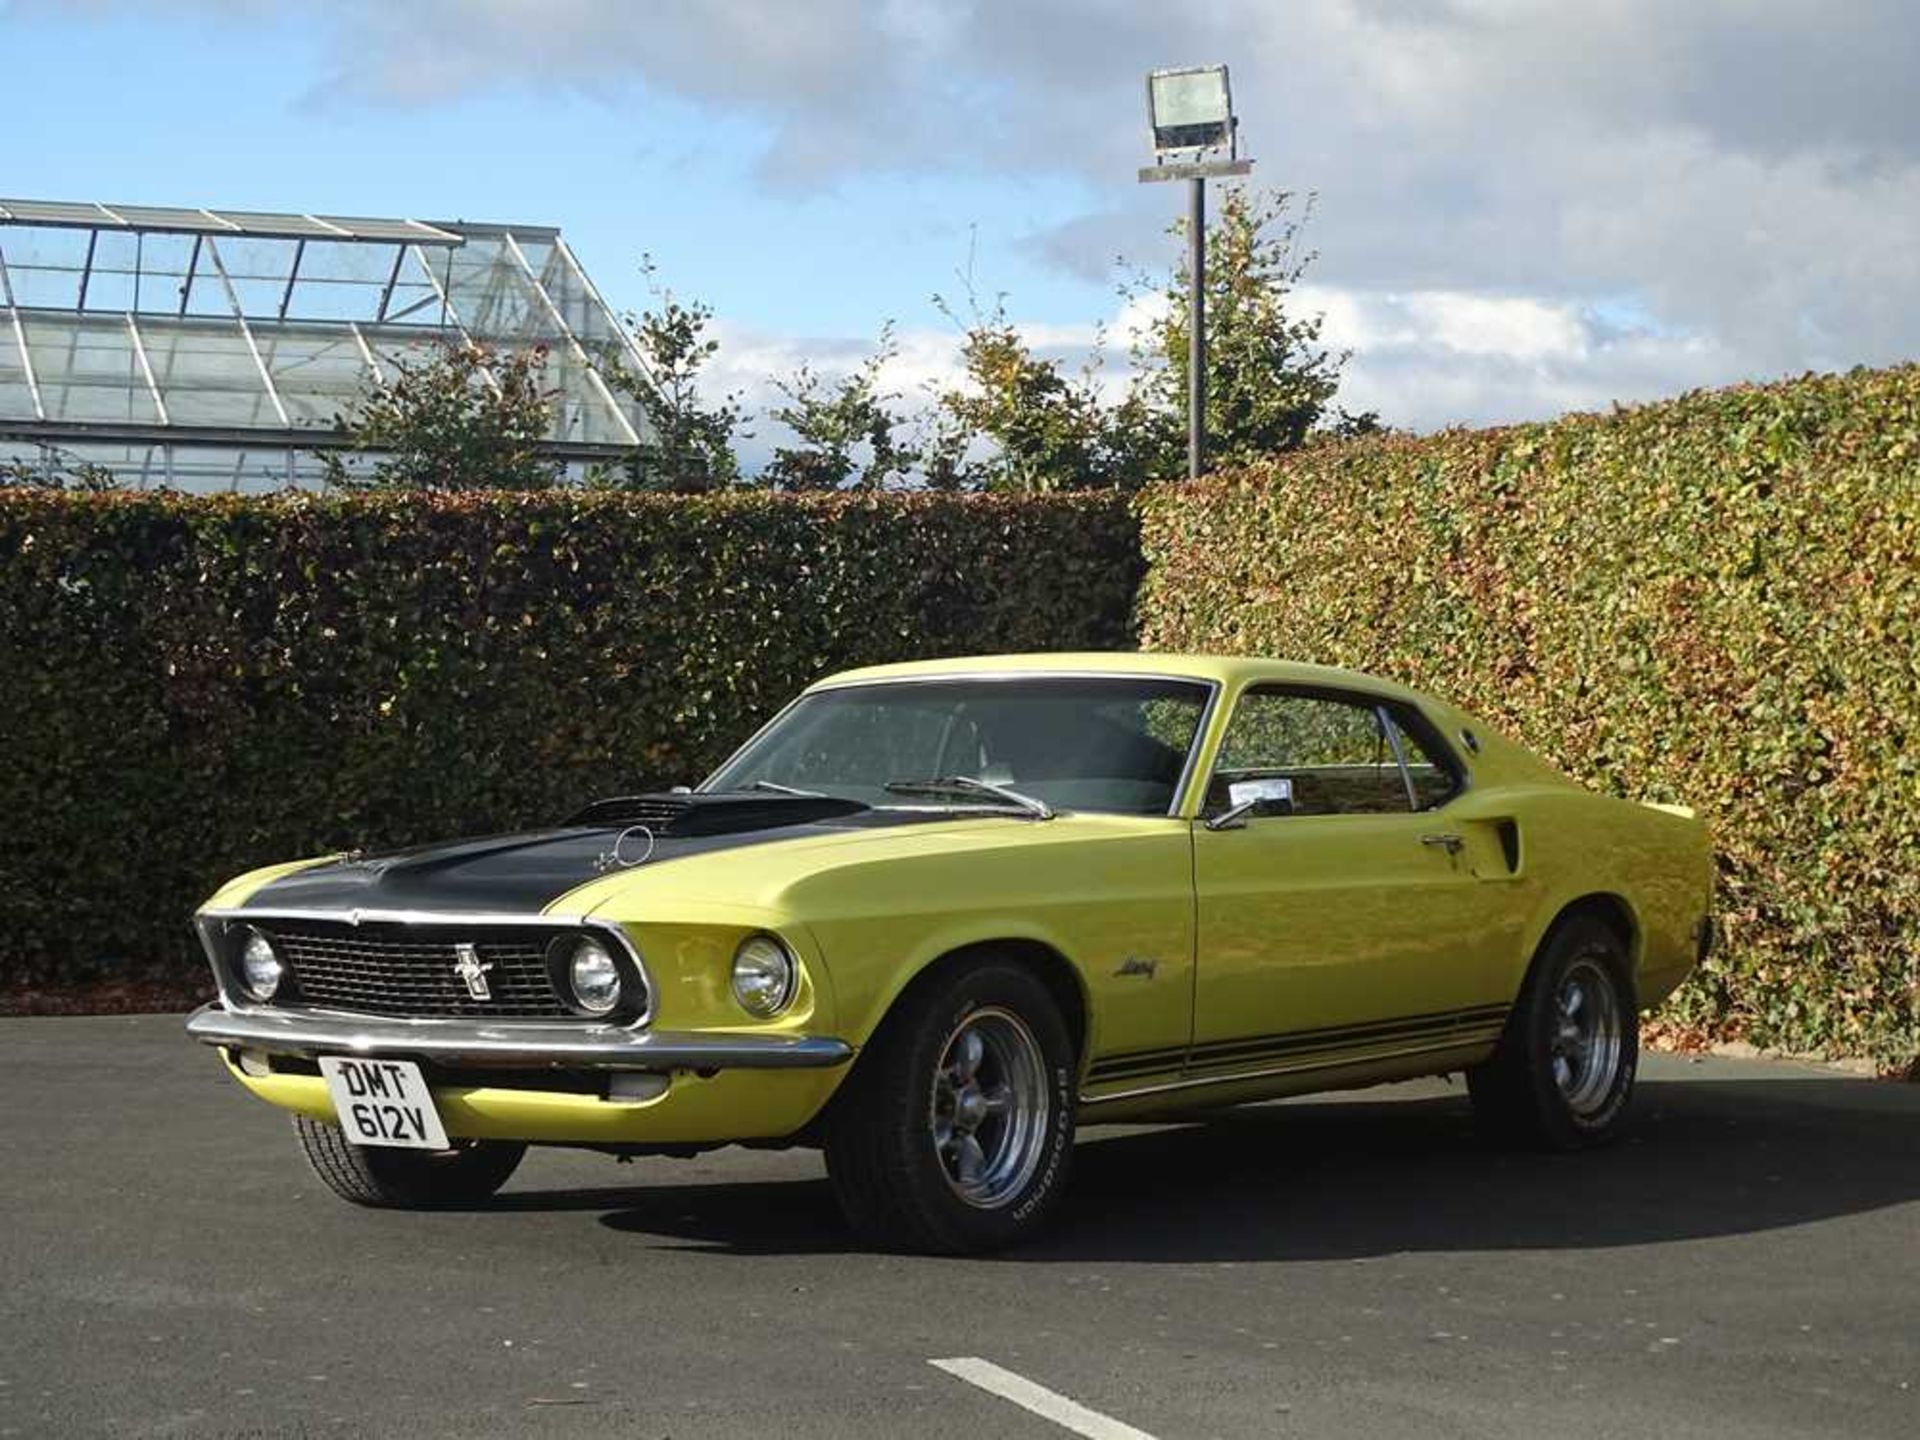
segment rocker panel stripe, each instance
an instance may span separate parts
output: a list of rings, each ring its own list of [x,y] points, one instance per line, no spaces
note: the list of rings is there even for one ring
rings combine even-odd
[[[1431,1054],[1458,1056],[1464,1046],[1480,1043],[1479,1038],[1454,1031],[1437,1040],[1401,1042],[1397,1048],[1385,1050],[1317,1052],[1290,1059],[1266,1062],[1251,1068],[1239,1067],[1211,1073],[1189,1073],[1172,1080],[1150,1080],[1135,1087],[1099,1094],[1081,1093],[1081,1105],[1097,1107],[1149,1096],[1174,1094],[1208,1087],[1338,1071],[1354,1066]],[[1485,1039],[1492,1039],[1496,1032],[1489,1032]]]
[[[1457,1029],[1462,1039],[1477,1039],[1482,1031],[1497,1032],[1511,1008],[1507,1003],[1500,1003],[1388,1020],[1220,1040],[1193,1047],[1183,1046],[1105,1056],[1089,1068],[1088,1083],[1127,1079],[1179,1068],[1210,1068],[1247,1063],[1297,1053],[1356,1048],[1401,1040],[1440,1038]]]

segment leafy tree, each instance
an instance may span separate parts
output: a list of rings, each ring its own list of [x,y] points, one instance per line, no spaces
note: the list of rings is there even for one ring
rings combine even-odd
[[[1184,258],[1160,281],[1136,273],[1120,290],[1127,300],[1154,300],[1151,322],[1131,348],[1133,375],[1116,399],[1097,384],[1104,349],[1097,339],[1090,362],[1077,374],[1033,352],[999,301],[989,313],[975,304],[962,332],[963,384],[938,393],[923,454],[923,480],[932,487],[1037,490],[1131,487],[1183,474],[1186,430],[1188,279]],[[1350,415],[1332,404],[1347,356],[1321,344],[1322,317],[1292,314],[1292,294],[1311,257],[1297,248],[1306,216],[1291,217],[1289,193],[1248,191],[1228,188],[1209,227],[1206,284],[1208,340],[1208,456],[1214,464],[1230,464],[1298,447],[1314,434],[1358,434],[1381,428],[1377,414]],[[1171,228],[1184,242],[1185,224]]]
[[[743,411],[738,394],[730,393],[716,403],[707,403],[700,393],[700,374],[719,351],[719,342],[708,334],[713,308],[702,301],[683,303],[655,282],[656,265],[645,255],[641,267],[656,298],[655,308],[625,318],[639,353],[639,369],[615,366],[607,378],[612,386],[637,401],[650,431],[617,474],[602,475],[605,482],[633,489],[693,493],[725,488],[741,481],[735,445]]]
[[[1134,430],[1144,417],[1133,408],[1108,406],[1096,383],[1103,350],[1097,339],[1092,357],[1078,374],[1069,373],[1058,360],[1037,356],[1006,313],[1002,298],[989,313],[972,304],[970,321],[964,325],[961,358],[966,383],[937,393],[929,443],[923,447],[924,478],[930,487],[1031,491],[1102,488],[1135,484],[1139,479]],[[955,311],[936,296],[936,304],[952,318]]]
[[[1238,186],[1222,188],[1217,213],[1208,225],[1205,289],[1207,339],[1206,412],[1209,462],[1231,464],[1300,447],[1315,430],[1329,425],[1357,433],[1380,428],[1377,414],[1349,415],[1332,404],[1348,354],[1328,350],[1321,342],[1323,316],[1293,314],[1289,301],[1314,254],[1299,250],[1301,233],[1312,211],[1311,197],[1294,217],[1291,192],[1253,190]],[[1184,441],[1188,377],[1188,309],[1191,285],[1185,261],[1186,221],[1181,220],[1169,232],[1180,238],[1182,255],[1163,284],[1137,276],[1121,290],[1128,299],[1164,294],[1165,300],[1134,358],[1141,371],[1137,403],[1163,418],[1154,446],[1172,446],[1153,457],[1161,475],[1179,474]]]
[[[853,372],[830,382],[804,362],[792,376],[775,382],[787,402],[770,410],[771,417],[791,430],[799,443],[777,447],[759,480],[778,490],[883,489],[892,480],[903,480],[919,460],[919,453],[897,436],[900,421],[889,404],[897,397],[881,389],[880,372],[899,353],[890,323],[883,328],[875,349]]]
[[[341,487],[448,491],[484,489],[537,490],[551,487],[559,478],[561,465],[539,453],[552,423],[551,391],[544,389],[545,348],[500,353],[482,344],[446,343],[425,360],[393,361],[397,374],[390,380],[369,379],[357,409],[335,415],[335,427],[347,440],[344,452],[318,452],[327,481]],[[346,455],[373,455],[370,468],[350,466]]]
[[[54,447],[47,447],[42,461],[12,460],[0,461],[0,487],[64,490],[98,493],[122,488],[118,477],[109,468]]]

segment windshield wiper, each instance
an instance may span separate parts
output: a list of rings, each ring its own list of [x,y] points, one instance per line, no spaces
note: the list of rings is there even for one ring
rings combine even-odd
[[[756,778],[748,783],[741,789],[755,791],[762,791],[804,798],[827,798],[821,792],[802,789],[763,779]]]
[[[1042,800],[976,777],[956,775],[922,780],[896,780],[887,782],[882,788],[890,793],[908,795],[977,795],[991,797],[1023,811],[1040,820],[1055,819],[1056,812]]]

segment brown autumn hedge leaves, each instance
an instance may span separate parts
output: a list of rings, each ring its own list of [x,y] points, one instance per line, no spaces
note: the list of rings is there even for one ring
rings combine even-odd
[[[1596,789],[1636,798],[1681,801],[1704,813],[1720,850],[1722,950],[1667,1008],[1675,1021],[1768,1045],[1912,1060],[1920,1044],[1920,366],[1691,395],[1643,408],[1503,429],[1315,448],[1197,489],[1159,488],[1142,501],[1148,577],[1139,602],[1145,646],[1270,653],[1375,671],[1439,693],[1480,713]]]
[[[1603,791],[1694,804],[1711,823],[1721,856],[1723,949],[1668,1007],[1671,1019],[1718,1036],[1912,1061],[1920,1043],[1920,366],[1687,396],[1641,409],[1498,430],[1320,445],[1197,488],[1066,496],[654,497],[580,493],[245,498],[0,492],[0,992],[98,978],[171,981],[199,974],[183,918],[219,878],[250,865],[345,844],[379,844],[549,820],[593,794],[694,778],[794,690],[826,670],[879,659],[1001,650],[1128,647],[1170,648],[1267,653],[1370,669],[1446,694]]]

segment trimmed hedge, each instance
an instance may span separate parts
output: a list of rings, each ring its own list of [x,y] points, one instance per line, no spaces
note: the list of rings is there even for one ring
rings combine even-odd
[[[184,917],[221,877],[271,859],[547,822],[595,795],[694,779],[799,687],[826,671],[866,661],[997,650],[1131,647],[1135,587],[1148,647],[1276,654],[1367,668],[1449,695],[1604,791],[1701,808],[1721,851],[1721,952],[1667,1007],[1676,1024],[1768,1045],[1914,1060],[1920,1046],[1920,367],[1701,394],[1603,417],[1318,447],[1204,486],[1148,491],[1137,521],[1119,496],[646,497],[586,493],[244,497],[0,492],[0,994],[83,982],[199,983]]]
[[[1310,450],[1199,488],[1159,488],[1143,500],[1143,540],[1151,570],[1140,602],[1145,647],[1276,654],[1373,670],[1449,696],[1604,792],[1694,805],[1712,827],[1720,857],[1722,949],[1666,1009],[1677,1023],[1770,1046],[1910,1060],[1920,1053],[1920,455],[1920,366],[1691,395],[1642,408],[1499,430],[1371,440]]]
[[[1122,497],[654,497],[555,492],[537,495],[204,497],[0,491],[0,993],[99,979],[193,983],[202,972],[185,921],[218,880],[257,864],[354,845],[377,846],[554,821],[595,796],[695,780],[806,682],[859,663],[981,651],[1131,647],[1130,606],[1141,574],[1136,525]]]

